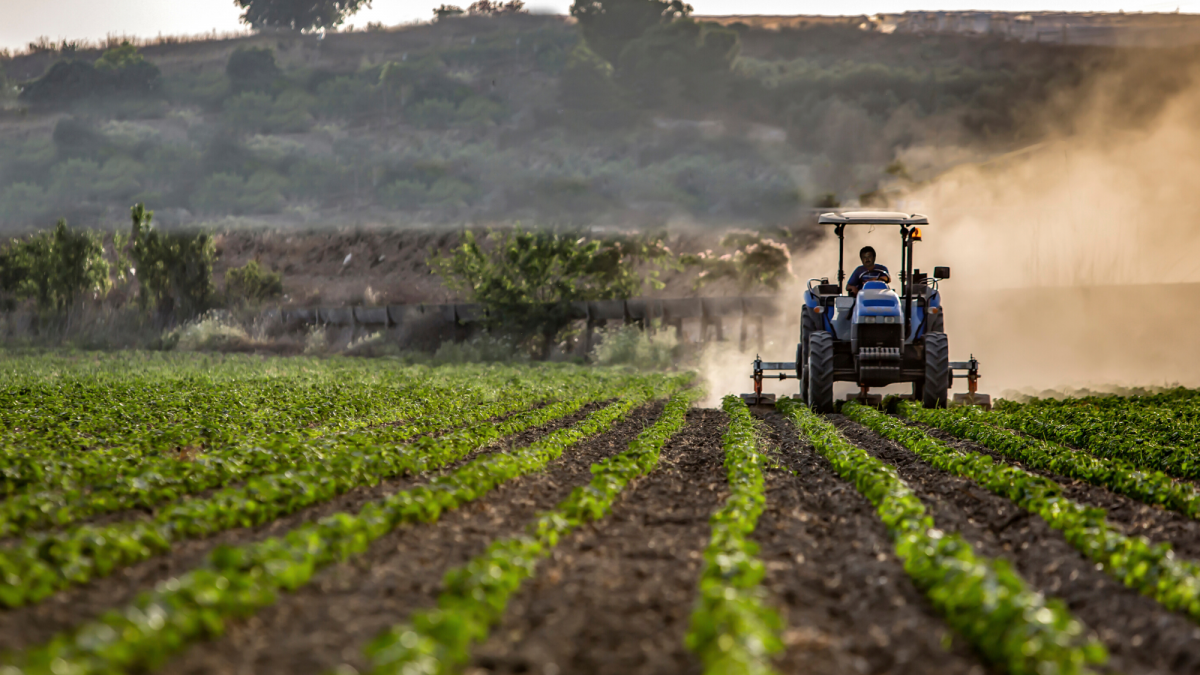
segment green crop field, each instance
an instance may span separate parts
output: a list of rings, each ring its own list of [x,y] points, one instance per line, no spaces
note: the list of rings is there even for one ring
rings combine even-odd
[[[852,403],[821,417],[789,398],[772,408],[748,407],[735,395],[705,409],[711,395],[695,374],[561,364],[408,365],[401,360],[147,353],[50,352],[0,355],[0,674],[169,673],[1186,673],[1200,668],[1200,496],[1197,491],[1200,394],[1183,389],[1142,396],[1001,402],[995,409],[928,410],[897,400],[882,411]]]

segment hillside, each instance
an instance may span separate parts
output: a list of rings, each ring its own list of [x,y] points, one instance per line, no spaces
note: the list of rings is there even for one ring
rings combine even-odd
[[[1085,87],[1091,74],[1162,58],[1196,60],[1192,49],[1152,55],[1100,47],[1031,45],[992,36],[890,34],[863,30],[850,18],[775,29],[734,24],[733,48],[722,71],[658,73],[652,82],[617,79],[623,90],[606,98],[586,86],[570,61],[580,40],[575,27],[559,16],[466,17],[395,29],[325,35],[264,35],[225,40],[147,44],[138,51],[160,73],[141,93],[104,96],[72,85],[59,92],[46,74],[57,61],[96,62],[104,49],[38,50],[2,61],[7,81],[26,88],[19,99],[10,86],[0,122],[0,221],[13,232],[67,218],[75,224],[111,228],[123,223],[130,202],[146,201],[165,223],[232,229],[267,227],[400,226],[523,221],[596,225],[660,225],[681,220],[723,225],[791,222],[797,210],[822,200],[853,201],[901,175],[916,179],[938,172],[950,161],[920,149],[954,147],[959,158],[1005,151],[1036,140],[1046,132],[1043,113],[1061,91]],[[230,77],[230,56],[248,49],[270,50],[273,72]],[[1129,78],[1128,85],[1147,86],[1144,78]]]

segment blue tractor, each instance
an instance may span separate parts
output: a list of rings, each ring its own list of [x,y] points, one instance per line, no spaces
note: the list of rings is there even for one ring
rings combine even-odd
[[[794,362],[768,362],[755,358],[753,376],[756,392],[742,396],[750,404],[774,404],[774,395],[761,392],[763,379],[800,379],[800,398],[818,413],[834,411],[834,382],[855,382],[860,392],[849,397],[866,403],[879,404],[881,396],[869,394],[869,388],[911,382],[912,398],[929,408],[948,407],[949,391],[955,378],[968,379],[968,393],[956,395],[953,402],[990,407],[990,397],[976,392],[980,366],[973,356],[966,362],[950,362],[941,297],[937,283],[950,277],[949,267],[935,267],[932,277],[913,268],[913,244],[922,240],[921,226],[928,225],[928,218],[917,213],[865,212],[823,213],[817,222],[833,226],[839,241],[839,265],[836,285],[825,278],[809,280],[803,297],[800,338]],[[866,281],[855,295],[843,294],[845,229],[852,226],[897,226],[901,237],[900,289],[898,293],[883,281]]]

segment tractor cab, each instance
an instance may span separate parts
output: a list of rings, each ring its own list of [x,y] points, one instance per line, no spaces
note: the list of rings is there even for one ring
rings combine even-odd
[[[956,402],[990,404],[987,396],[976,394],[978,363],[973,357],[968,362],[949,362],[943,310],[937,283],[950,277],[949,267],[935,267],[932,278],[914,267],[914,244],[923,240],[921,227],[929,224],[925,215],[893,212],[866,211],[821,214],[818,223],[832,226],[840,244],[836,284],[827,277],[810,279],[804,292],[800,336],[795,362],[765,362],[757,358],[754,368],[755,394],[749,396],[757,403],[770,403],[760,389],[765,372],[793,370],[800,383],[800,398],[819,411],[833,411],[833,383],[839,381],[855,382],[861,390],[851,398],[874,403],[882,397],[869,395],[869,388],[912,382],[912,397],[928,407],[947,407],[949,390],[955,377],[968,378],[969,392],[965,397],[955,396]],[[845,294],[845,233],[847,226],[896,226],[900,236],[901,260],[897,289],[880,280],[866,281],[856,295]],[[776,377],[786,379],[792,375],[781,372]]]

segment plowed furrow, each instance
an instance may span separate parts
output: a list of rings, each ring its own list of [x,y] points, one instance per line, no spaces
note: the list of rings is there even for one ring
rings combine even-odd
[[[325,672],[345,662],[364,670],[363,646],[386,628],[403,621],[413,610],[434,604],[444,572],[480,554],[491,540],[519,533],[537,512],[553,507],[575,487],[591,480],[590,467],[594,462],[622,451],[637,434],[656,419],[663,405],[657,403],[639,408],[611,431],[578,444],[539,474],[509,481],[478,501],[443,515],[436,524],[402,527],[374,542],[365,553],[319,572],[309,584],[257,613],[248,621],[230,624],[225,635],[216,641],[196,644],[166,666],[165,673],[220,673],[264,675]]]
[[[536,576],[510,601],[504,621],[476,653],[473,668],[490,673],[571,673],[604,675],[699,672],[699,665],[683,646],[702,564],[702,555],[711,527],[708,519],[724,499],[725,485],[721,440],[726,425],[724,413],[718,410],[694,410],[689,413],[686,427],[663,447],[659,468],[627,490],[608,517],[562,541],[551,558],[540,565]]]
[[[1046,477],[1058,483],[1063,488],[1063,495],[1080,503],[1105,509],[1107,513],[1107,520],[1129,536],[1141,536],[1156,542],[1169,542],[1178,556],[1193,559],[1200,559],[1200,522],[1181,513],[1146,504],[1135,499],[1118,494],[1099,486],[1031,468],[989,448],[926,425],[918,425],[927,433],[951,446],[965,451],[986,454],[998,462],[1019,466],[1029,472]]]
[[[1098,569],[1040,518],[1016,507],[1011,501],[995,495],[965,479],[939,471],[917,458],[913,453],[838,415],[830,418],[847,438],[894,467],[926,504],[941,528],[958,531],[983,555],[1007,558],[1031,585],[1049,596],[1061,598],[1078,618],[1095,631],[1111,652],[1110,669],[1124,673],[1193,673],[1200,669],[1200,655],[1195,648],[1195,640],[1200,639],[1200,629],[1181,615],[1165,609],[1150,598],[1137,594]]]
[[[480,455],[505,448],[523,446],[557,430],[571,426],[602,407],[605,403],[593,403],[585,406],[575,413],[547,424],[498,441],[435,472],[386,480],[377,485],[356,488],[330,501],[304,509],[261,526],[228,530],[207,539],[183,541],[174,545],[169,553],[135,564],[85,585],[64,590],[37,604],[14,609],[0,611],[0,650],[14,650],[45,642],[57,633],[71,629],[98,617],[107,610],[124,606],[140,592],[151,589],[159,582],[179,575],[201,564],[212,550],[221,544],[240,545],[282,535],[299,525],[342,512],[357,512],[364,504],[428,481],[436,476],[451,472]]]
[[[771,468],[767,474],[767,503],[754,536],[767,571],[764,586],[784,611],[786,651],[780,662],[780,671],[818,674],[867,673],[923,674],[928,673],[984,673],[982,663],[960,639],[947,651],[942,642],[951,632],[906,574],[885,527],[871,503],[837,475],[809,443],[800,440],[796,428],[777,412],[765,415],[770,431],[771,456],[790,470]]]

